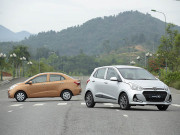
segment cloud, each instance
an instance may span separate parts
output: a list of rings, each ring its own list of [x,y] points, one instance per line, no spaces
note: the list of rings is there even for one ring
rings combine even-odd
[[[180,11],[179,2],[174,0],[135,0],[33,0],[29,1],[25,0],[0,0],[1,5],[0,6],[0,24],[16,32],[23,30],[26,30],[32,33],[37,33],[41,31],[54,30],[59,31],[62,29],[84,23],[86,21],[96,17],[100,17],[112,15],[117,14],[124,11],[135,10],[145,13],[150,13],[154,16],[164,20],[163,16],[157,13],[153,13],[149,10],[154,9],[164,12],[167,16],[167,21],[180,25],[180,17],[178,14]]]

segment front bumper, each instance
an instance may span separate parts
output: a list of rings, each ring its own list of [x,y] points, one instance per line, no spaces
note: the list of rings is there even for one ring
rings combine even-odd
[[[8,98],[10,98],[10,90],[8,90]]]
[[[132,92],[129,96],[129,103],[132,105],[170,105],[172,102],[172,97],[170,92],[168,91],[132,91]]]
[[[8,98],[13,98],[13,97],[10,90],[8,90]]]

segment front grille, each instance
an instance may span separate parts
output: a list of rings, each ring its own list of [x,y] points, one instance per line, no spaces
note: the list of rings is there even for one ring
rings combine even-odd
[[[167,97],[167,92],[163,91],[144,91],[143,93],[144,97],[145,95],[146,101],[155,102],[161,102],[165,101],[166,95]]]
[[[142,89],[149,90],[164,90],[164,88],[158,88],[154,87],[152,88],[144,88]]]

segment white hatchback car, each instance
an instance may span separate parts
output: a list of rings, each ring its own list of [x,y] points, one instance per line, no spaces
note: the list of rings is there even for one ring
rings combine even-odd
[[[87,84],[85,92],[85,100],[87,107],[94,107],[96,102],[97,103],[106,103],[104,102],[113,103],[117,103],[119,104],[121,109],[125,110],[130,108],[131,106],[140,105],[155,105],[160,110],[166,110],[171,103],[172,101],[172,97],[169,89],[167,85],[166,85],[146,70],[142,68],[133,66],[127,66],[119,65],[117,66],[107,66],[96,68],[91,75],[87,82]]]

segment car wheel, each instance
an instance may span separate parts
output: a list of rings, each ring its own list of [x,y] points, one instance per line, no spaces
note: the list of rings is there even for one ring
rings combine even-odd
[[[87,106],[88,108],[92,108],[96,105],[95,104],[93,96],[91,92],[87,92],[85,96],[86,107]]]
[[[120,97],[119,101],[120,107],[122,110],[126,110],[130,109],[130,107],[128,97],[126,93],[124,93],[120,95]]]
[[[162,111],[168,110],[167,109],[169,105],[157,105],[157,108]]]
[[[67,90],[65,90],[61,93],[61,97],[64,101],[68,101],[72,98],[72,94],[71,91]]]
[[[25,92],[21,91],[19,91],[15,94],[15,98],[18,102],[22,102],[25,101],[27,97]]]

